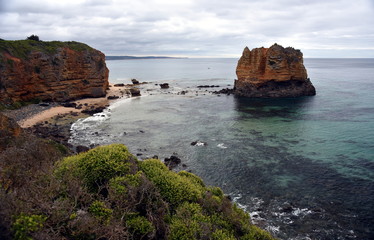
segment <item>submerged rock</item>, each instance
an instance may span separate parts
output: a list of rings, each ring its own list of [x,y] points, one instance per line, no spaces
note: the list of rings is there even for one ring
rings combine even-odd
[[[300,51],[290,47],[284,48],[279,45],[275,44],[269,48],[257,48],[250,50],[246,47],[243,52],[242,56],[239,60],[237,65],[236,72],[238,78],[235,82],[235,94],[240,96],[266,98],[292,97],[307,96],[311,96],[316,94],[315,89],[310,80],[307,76],[307,72],[303,64],[303,55]]]

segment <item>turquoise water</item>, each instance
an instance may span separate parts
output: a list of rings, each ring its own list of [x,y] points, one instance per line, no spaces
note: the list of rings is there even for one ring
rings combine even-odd
[[[212,95],[210,91],[232,86],[235,75],[236,59],[164,59],[160,60],[139,60],[107,61],[110,72],[110,81],[114,83],[130,83],[131,77],[151,83],[141,86],[142,97],[119,100],[103,113],[73,124],[71,144],[80,145],[103,144],[118,142],[126,144],[133,153],[145,158],[157,155],[162,159],[173,154],[179,156],[185,165],[178,168],[189,170],[201,176],[207,184],[221,186],[240,206],[251,212],[253,222],[268,230],[281,239],[369,239],[373,238],[374,214],[374,93],[374,59],[304,59],[308,74],[317,90],[317,96],[294,99],[249,99],[223,95]],[[168,82],[172,88],[161,91],[157,83]],[[191,146],[191,142],[199,140],[208,144],[205,146]],[[212,89],[197,88],[198,85],[220,85]],[[178,94],[183,90],[188,92],[184,95]]]

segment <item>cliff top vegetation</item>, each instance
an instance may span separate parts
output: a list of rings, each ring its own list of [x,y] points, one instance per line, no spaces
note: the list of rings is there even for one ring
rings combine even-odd
[[[65,42],[59,41],[42,41],[33,39],[35,40],[28,39],[24,40],[0,40],[0,56],[6,53],[18,58],[22,59],[26,59],[30,53],[34,51],[41,52],[49,54],[55,54],[59,48],[64,48],[66,47],[76,51],[91,51],[94,49],[89,46],[83,43],[72,41]]]

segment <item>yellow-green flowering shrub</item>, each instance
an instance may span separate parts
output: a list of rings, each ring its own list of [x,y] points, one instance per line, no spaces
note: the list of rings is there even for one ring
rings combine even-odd
[[[126,220],[126,225],[128,229],[132,236],[136,239],[140,239],[145,236],[145,235],[150,234],[155,231],[155,228],[150,221],[146,220],[148,219],[142,216],[137,216]]]
[[[139,161],[129,153],[125,146],[118,144],[114,144],[93,149],[88,152],[65,158],[56,164],[50,172],[39,176],[33,183],[26,186],[18,183],[10,194],[0,188],[1,212],[6,218],[1,219],[9,237],[12,233],[14,239],[30,239],[34,237],[40,239],[169,239],[173,240],[208,239],[272,240],[271,235],[251,224],[249,215],[230,201],[219,187],[207,187],[200,177],[185,171],[177,173],[171,171],[161,161],[154,159]],[[36,212],[48,213],[48,216],[32,215]],[[22,193],[18,199],[17,192],[19,187]],[[28,178],[24,177],[21,182],[25,182]]]
[[[57,164],[56,174],[62,177],[65,173],[72,174],[79,178],[83,179],[89,189],[95,191],[97,187],[106,183],[112,178],[116,176],[123,176],[129,173],[131,168],[136,162],[136,158],[128,151],[127,147],[121,144],[114,144],[106,146],[101,146],[84,153],[65,158]]]
[[[108,224],[110,220],[112,216],[113,210],[109,208],[106,207],[105,203],[100,201],[96,200],[90,206],[88,210],[94,216],[101,222]]]
[[[192,180],[188,177],[179,175],[176,173],[169,170],[160,160],[156,159],[148,159],[140,162],[140,169],[144,172],[148,179],[156,185],[160,191],[161,195],[172,205],[176,206],[186,201],[196,201],[201,198],[203,193],[203,189],[201,185]]]
[[[20,216],[16,218],[12,225],[12,229],[14,232],[14,238],[17,240],[30,240],[32,239],[30,235],[32,233],[37,231],[42,228],[45,221],[46,221],[47,217],[42,215],[27,215],[21,214]]]
[[[230,233],[228,233],[228,232],[221,229],[217,229],[217,230],[213,232],[212,236],[212,240],[236,240],[236,238]]]

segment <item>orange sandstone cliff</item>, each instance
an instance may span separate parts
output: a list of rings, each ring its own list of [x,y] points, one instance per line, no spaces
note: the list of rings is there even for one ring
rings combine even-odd
[[[250,50],[246,47],[243,52],[242,57],[239,59],[236,72],[238,78],[235,82],[234,93],[241,96],[252,97],[268,98],[289,97],[309,96],[317,94],[314,87],[307,76],[307,72],[303,64],[303,56],[300,50],[296,50],[290,47],[284,48],[279,45],[275,44],[269,48],[257,48]]]
[[[88,97],[100,97],[105,96],[108,85],[108,77],[109,71],[105,63],[105,55],[101,52],[81,43],[73,42],[46,42],[29,40],[11,41],[0,40],[0,102],[7,103],[38,100],[47,101],[64,101]]]

